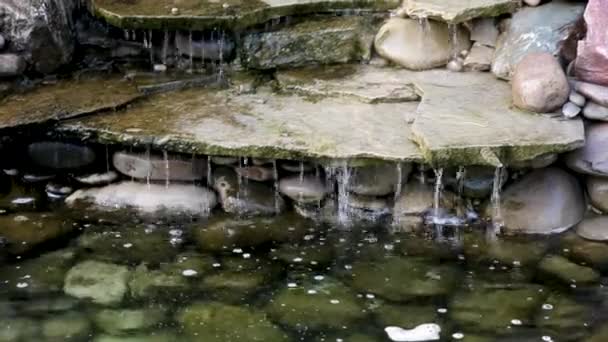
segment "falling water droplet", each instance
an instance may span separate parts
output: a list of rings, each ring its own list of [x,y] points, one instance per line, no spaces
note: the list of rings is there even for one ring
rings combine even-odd
[[[165,184],[166,188],[169,188],[170,184],[170,164],[168,154],[169,153],[165,150],[164,149],[163,154],[165,165]]]

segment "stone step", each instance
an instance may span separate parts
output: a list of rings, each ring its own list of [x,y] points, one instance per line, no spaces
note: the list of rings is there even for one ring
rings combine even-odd
[[[232,0],[216,1],[212,0],[182,1],[177,5],[169,5],[167,0],[141,0],[125,1],[103,0],[90,0],[90,9],[93,14],[105,20],[112,25],[125,29],[157,29],[180,30],[200,30],[215,29],[219,27],[226,29],[239,30],[267,22],[272,19],[289,16],[319,13],[371,11],[386,11],[396,8],[399,4],[400,0]]]

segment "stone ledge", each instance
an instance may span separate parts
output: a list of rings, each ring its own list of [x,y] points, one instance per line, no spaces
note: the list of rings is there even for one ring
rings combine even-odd
[[[125,29],[141,29],[200,30],[220,28],[239,30],[266,22],[271,19],[287,16],[345,11],[343,12],[364,10],[371,11],[387,11],[399,6],[400,0],[229,0],[218,2],[207,0],[185,0],[178,6],[171,5],[168,0],[135,0],[131,2],[111,0],[90,0],[90,10],[94,15],[102,18],[114,26]],[[176,7],[180,10],[178,15],[171,15],[171,7]],[[229,5],[224,8],[223,3]]]

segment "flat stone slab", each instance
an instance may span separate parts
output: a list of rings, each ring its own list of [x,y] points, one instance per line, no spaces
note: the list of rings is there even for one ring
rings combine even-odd
[[[422,156],[414,142],[410,140],[410,126],[407,122],[413,120],[416,103],[396,104],[368,104],[341,98],[311,98],[295,95],[279,95],[264,91],[254,95],[236,95],[229,90],[203,89],[189,89],[178,92],[154,95],[121,111],[71,120],[63,123],[56,129],[60,134],[77,137],[86,137],[90,141],[146,146],[178,152],[220,155],[291,159],[324,158],[366,162],[373,160],[404,161],[421,161]]]
[[[235,29],[240,29],[266,22],[271,19],[285,16],[355,10],[387,11],[399,6],[400,0],[221,0],[182,0],[177,4],[170,0],[91,0],[90,9],[94,15],[101,17],[113,25],[125,29],[180,29],[201,30],[219,27]],[[178,14],[172,14],[172,8],[178,8]]]
[[[512,108],[511,89],[509,83],[496,79],[491,73],[455,73],[444,70],[434,70],[417,72],[400,69],[365,66],[344,66],[331,69],[305,69],[277,73],[277,79],[283,91],[294,91],[312,96],[328,97],[345,96],[367,102],[371,99],[381,102],[395,100],[395,94],[422,95],[422,99],[416,110],[411,137],[419,146],[427,162],[439,165],[490,165],[495,166],[499,163],[508,164],[530,160],[543,154],[564,152],[578,148],[584,144],[584,128],[581,120],[563,120],[560,116],[547,114],[543,115],[528,113]],[[403,101],[408,100],[407,96],[396,96]],[[410,115],[406,120],[412,120]]]
[[[511,88],[508,83],[497,79],[490,73],[452,73],[441,70],[436,70],[417,75],[415,82],[422,90],[424,94],[417,112],[417,116],[412,127],[413,136],[425,156],[432,164],[461,165],[497,165],[494,155],[505,165],[529,160],[547,153],[558,153],[575,149],[584,145],[584,128],[581,120],[562,119],[562,115],[536,114],[521,111],[512,107]]]
[[[480,17],[495,17],[503,14],[515,12],[520,6],[521,1],[517,0],[405,0],[404,5],[407,14],[412,17],[419,18],[427,18],[447,22],[453,24],[465,22]]]
[[[338,97],[352,98],[367,103],[393,103],[413,101],[419,101],[420,97],[413,83],[408,79],[399,78],[400,73],[394,73],[387,69],[365,66],[345,65],[347,66],[333,66],[295,69],[277,72],[276,77],[282,89],[295,92],[309,96]]]
[[[52,121],[60,120],[107,110],[117,109],[133,101],[142,95],[138,90],[135,84],[120,77],[109,77],[105,75],[99,78],[94,77],[81,80],[60,80],[54,84],[44,85],[23,93],[15,93],[0,100],[0,129],[16,127],[25,125],[46,123]]]

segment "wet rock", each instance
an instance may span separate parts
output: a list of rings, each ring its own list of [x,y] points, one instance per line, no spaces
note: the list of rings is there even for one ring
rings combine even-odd
[[[308,175],[301,177],[297,175],[283,178],[279,181],[279,191],[286,196],[299,203],[318,203],[325,198],[329,190],[322,180],[319,177]]]
[[[282,161],[278,164],[283,170],[294,173],[304,173],[312,171],[316,167],[312,164],[307,162],[287,161]]]
[[[58,1],[44,0],[28,0],[26,1],[7,1],[0,3],[0,10],[3,14],[3,21],[2,34],[11,43],[8,51],[19,51],[24,53],[33,70],[44,74],[53,72],[71,60],[75,41],[72,31],[72,12],[76,6],[75,2],[63,0]]]
[[[38,143],[33,143],[28,146],[28,152],[30,157],[34,162],[43,167],[55,169],[75,169],[84,167],[94,162],[96,157],[94,152],[90,147],[60,142],[36,142]]]
[[[582,147],[565,155],[565,161],[568,167],[576,172],[589,175],[602,176],[608,176],[608,149],[605,148],[608,146],[608,123],[595,123],[587,126],[585,131],[586,139],[586,144]]]
[[[599,177],[587,177],[587,189],[591,203],[594,207],[604,212],[608,212],[608,182],[605,178]]]
[[[514,72],[512,81],[513,101],[514,105],[522,109],[534,112],[545,113],[554,111],[561,107],[568,99],[570,92],[570,87],[564,71],[558,61],[549,53],[532,53],[525,56],[516,66]]]
[[[495,23],[495,18],[480,18],[473,21],[473,27],[471,33],[471,40],[478,44],[476,45],[478,46],[495,47],[497,39],[498,39],[499,31]]]
[[[161,331],[155,331],[144,333],[132,334],[128,336],[116,336],[101,334],[97,335],[92,341],[95,342],[171,342],[178,341],[184,337],[180,336],[170,330],[165,331],[159,330]]]
[[[586,209],[585,199],[581,188],[576,178],[561,169],[552,167],[544,169],[535,170],[507,188],[502,195],[500,204],[502,220],[505,233],[548,234],[563,232],[581,221]]]
[[[4,49],[6,45],[6,40],[3,35],[0,34],[0,51]]]
[[[434,264],[422,258],[405,258],[394,257],[381,261],[367,262],[361,261],[352,265],[352,276],[349,280],[354,288],[365,293],[372,293],[387,299],[395,301],[405,301],[421,297],[433,297],[447,294],[455,285],[457,271],[451,266]],[[378,279],[384,280],[379,283]]]
[[[214,171],[214,189],[218,192],[222,206],[225,212],[230,213],[257,215],[271,215],[283,211],[285,204],[284,200],[279,196],[275,196],[275,191],[269,186],[265,184],[254,182],[239,182],[236,173],[232,170],[224,168]]]
[[[208,39],[192,39],[190,35],[186,34],[181,31],[176,31],[175,45],[180,55],[211,61],[224,61],[229,59],[233,54],[235,47],[235,42],[226,35],[223,38],[210,40]]]
[[[334,200],[327,200],[319,206],[318,204],[308,204],[294,203],[294,211],[299,215],[304,218],[310,219],[316,222],[321,222],[331,224],[337,224],[339,220],[338,221],[337,206]]]
[[[494,48],[482,45],[476,42],[471,49],[470,53],[469,53],[464,61],[464,69],[468,71],[489,71],[495,51]]]
[[[451,319],[462,328],[475,332],[486,332],[494,335],[507,332],[513,320],[519,320],[525,325],[532,323],[534,314],[543,302],[545,295],[542,287],[537,285],[525,285],[510,289],[496,289],[479,286],[467,291],[463,291],[454,295],[449,305]]]
[[[593,241],[608,241],[608,217],[602,216],[594,217],[587,218],[577,225],[576,232],[579,236],[585,239]]]
[[[588,334],[589,332],[587,327],[591,326],[592,316],[592,312],[589,308],[564,294],[553,294],[544,301],[541,311],[536,314],[535,325],[541,329],[546,335],[553,336],[559,336],[565,340],[571,341],[574,340],[580,340]]]
[[[170,298],[171,299],[180,298],[186,300],[192,293],[192,287],[187,278],[170,270],[163,269],[159,270],[151,270],[144,264],[137,267],[132,274],[128,284],[131,296],[136,299],[153,299],[158,300]]]
[[[606,50],[606,43],[608,40],[608,34],[605,29],[607,22],[604,14],[608,11],[608,6],[604,1],[598,0],[591,0],[587,5],[584,16],[587,31],[585,39],[578,42],[577,55],[575,64],[576,74],[578,78],[590,82],[599,84],[608,85],[608,53]]]
[[[4,239],[5,243],[4,250],[12,254],[19,254],[30,251],[37,246],[61,237],[66,235],[73,231],[75,227],[68,221],[63,219],[52,213],[24,213],[20,215],[8,215],[0,216],[0,236]]]
[[[318,242],[311,244],[296,244],[290,243],[282,245],[272,252],[272,255],[290,266],[296,268],[302,267],[307,268],[317,268],[321,269],[326,267],[334,261],[334,251],[332,247],[327,244]]]
[[[106,185],[113,182],[118,179],[118,174],[113,171],[109,171],[104,173],[95,173],[83,175],[76,176],[73,178],[80,183],[86,185],[93,186],[97,186]]]
[[[574,82],[574,89],[579,93],[584,96],[591,101],[603,106],[608,106],[608,86],[604,86],[585,82]]]
[[[590,285],[599,281],[600,277],[600,274],[591,268],[578,265],[561,256],[549,255],[542,259],[538,267],[540,272],[547,277],[557,280],[567,285],[573,284],[579,286]]]
[[[302,220],[293,220],[293,216],[286,216],[285,219],[270,218],[233,219],[219,218],[215,219],[203,227],[197,228],[193,234],[199,246],[205,251],[219,252],[224,251],[231,252],[233,248],[246,247],[251,247],[272,241],[287,241],[296,239],[304,235],[309,226]]]
[[[539,241],[534,241],[534,248],[530,248],[530,241],[522,241],[506,238],[502,238],[497,241],[492,241],[488,242],[484,236],[473,234],[464,236],[464,253],[468,261],[476,264],[513,267],[532,267],[536,266],[546,253],[548,246],[546,243]]]
[[[386,303],[380,303],[377,308],[373,308],[372,311],[378,323],[382,326],[396,326],[408,329],[412,329],[422,324],[437,321],[438,317],[436,309],[432,306],[398,305]]]
[[[433,208],[434,204],[434,187],[430,184],[423,184],[416,180],[412,180],[404,186],[399,197],[396,201],[393,210],[393,214],[395,221],[406,230],[415,230],[423,224],[423,216]],[[444,190],[440,204],[441,208],[450,209],[453,207],[453,193]]]
[[[348,209],[349,214],[354,218],[361,220],[377,221],[380,218],[391,214],[391,210],[388,199],[377,197],[353,194],[349,194],[346,198],[345,204]]]
[[[97,327],[106,333],[116,335],[135,332],[144,330],[148,330],[152,328],[157,327],[166,319],[166,314],[163,309],[149,308],[142,309],[103,309],[95,313],[93,319]]]
[[[374,45],[377,53],[387,59],[408,69],[419,70],[429,69],[446,65],[453,51],[469,50],[470,44],[468,33],[463,29],[457,26],[455,36],[457,41],[453,44],[450,43],[450,33],[446,24],[431,20],[422,25],[416,20],[393,17],[383,25],[376,36]]]
[[[585,106],[586,102],[586,98],[582,95],[580,94],[575,91],[570,92],[569,101],[582,108],[583,107]]]
[[[514,12],[518,9],[519,5],[518,1],[510,0],[484,0],[472,2],[436,2],[432,0],[408,0],[404,5],[408,15],[417,18],[429,18],[454,24],[468,21],[472,19],[484,17],[492,17]]]
[[[21,75],[25,69],[26,66],[25,61],[20,55],[14,54],[0,54],[0,77],[13,77]]]
[[[258,166],[249,166],[247,167],[241,167],[235,168],[236,173],[240,176],[244,178],[249,179],[254,181],[263,182],[269,181],[274,179],[274,172],[273,168],[264,167]]]
[[[213,156],[209,158],[211,158],[211,162],[217,165],[228,166],[236,164],[239,162],[239,158],[235,157],[217,156]]]
[[[39,298],[34,301],[29,301],[20,306],[20,311],[30,315],[39,316],[41,315],[56,314],[70,311],[74,309],[79,305],[79,301],[74,298],[62,294],[46,297],[48,298]],[[63,279],[61,279],[61,283],[63,283]]]
[[[156,227],[152,225],[136,225],[125,223],[117,226],[95,225],[87,228],[77,241],[77,245],[83,255],[90,259],[128,265],[137,265],[142,262],[146,262],[150,264],[154,265],[172,260],[178,253],[180,243],[170,240],[173,236],[168,230],[161,227]]]
[[[0,341],[12,342],[15,341],[34,341],[40,339],[40,325],[35,320],[28,318],[4,318],[0,318]]]
[[[235,341],[244,338],[254,341],[283,342],[289,340],[288,336],[277,326],[270,322],[264,313],[257,311],[253,311],[246,308],[222,304],[218,302],[210,302],[206,303],[194,303],[184,308],[177,313],[176,319],[183,327],[183,329],[186,334],[201,340],[212,342]]]
[[[373,196],[385,196],[395,192],[397,185],[406,183],[412,168],[410,164],[402,164],[400,168],[397,165],[385,163],[372,166],[355,168],[352,169],[347,185],[348,190],[360,195]]]
[[[585,118],[592,120],[604,121],[608,121],[608,107],[597,104],[591,101],[588,101],[583,109],[583,114]]]
[[[138,179],[146,179],[154,181],[193,181],[200,180],[206,176],[206,161],[200,159],[190,158],[184,158],[180,156],[170,155],[166,158],[158,155],[151,155],[123,152],[118,152],[113,155],[113,164],[116,169],[123,174]]]
[[[570,31],[564,28],[574,24],[580,17],[584,9],[585,4],[561,1],[553,1],[538,7],[525,7],[516,12],[506,26],[505,32],[500,35],[497,44],[495,56],[492,65],[492,71],[497,77],[510,79],[516,65],[528,54],[536,52],[547,52],[557,57],[562,42]]]
[[[198,186],[173,184],[169,186],[154,184],[144,184],[132,182],[122,182],[99,188],[93,188],[85,190],[79,190],[66,199],[67,205],[73,205],[79,202],[91,203],[103,209],[132,208],[145,213],[152,213],[164,210],[171,213],[185,213],[201,215],[207,215],[217,203],[217,198],[214,192]]]
[[[0,278],[1,282],[0,291],[3,293],[23,295],[48,295],[52,293],[56,293],[62,290],[66,273],[72,265],[76,254],[71,251],[60,250],[58,251],[44,254],[36,258],[28,259],[19,263],[3,266],[0,270]]]
[[[271,283],[276,279],[279,273],[276,268],[266,266],[259,267],[254,270],[243,270],[237,271],[231,270],[218,272],[204,278],[199,287],[212,298],[219,301],[231,303],[240,303],[246,300],[250,296],[258,292],[268,288]]]
[[[570,118],[571,119],[576,117],[580,114],[582,109],[573,103],[569,102],[568,102],[563,105],[562,109],[562,113],[566,118]]]
[[[462,193],[465,197],[476,198],[487,198],[492,194],[496,170],[495,168],[479,166],[465,167],[464,179],[461,181],[462,189]],[[446,185],[450,185],[455,192],[458,188],[458,181],[456,177],[444,177],[444,181]],[[500,184],[501,189],[508,179],[508,171],[503,171],[501,175]],[[454,171],[451,175],[456,175]]]
[[[587,339],[583,340],[586,342],[601,342],[605,341],[608,337],[608,326],[604,325],[602,325],[592,336]]]
[[[248,68],[261,69],[296,67],[310,65],[343,63],[366,60],[371,57],[373,34],[376,28],[371,19],[357,16],[336,17],[307,20],[274,32],[251,33],[244,37],[241,52],[243,65]]]
[[[315,283],[306,283],[296,288],[285,288],[276,295],[266,308],[272,318],[283,324],[300,331],[315,330],[326,328],[335,329],[354,328],[357,321],[365,318],[367,314],[359,302],[355,292],[336,280],[327,277]]]
[[[119,304],[123,299],[128,290],[127,285],[129,275],[129,271],[128,267],[94,261],[85,261],[78,264],[69,270],[65,279],[64,289],[65,293],[77,298],[90,300],[97,304],[104,305],[112,305]]]
[[[49,341],[79,341],[86,340],[91,330],[91,322],[83,315],[73,312],[75,313],[67,313],[44,320],[41,325],[42,335]]]

